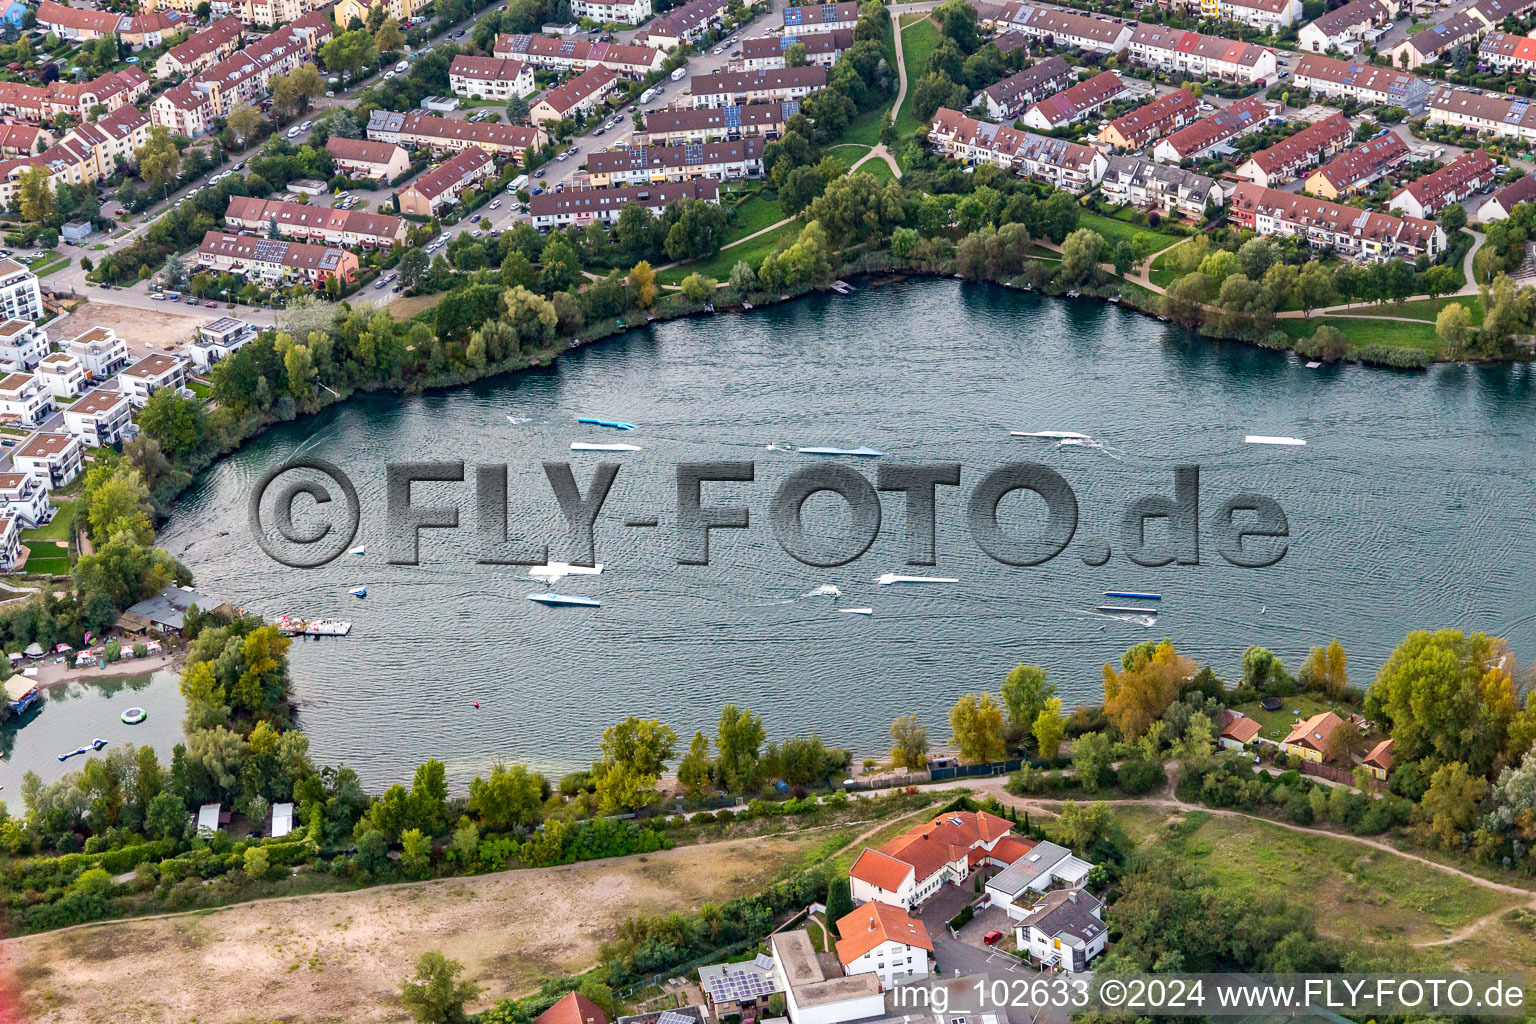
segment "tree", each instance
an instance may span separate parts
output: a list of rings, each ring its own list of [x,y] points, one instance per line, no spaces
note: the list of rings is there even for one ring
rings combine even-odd
[[[1299,670],[1298,676],[1303,683],[1325,693],[1333,699],[1340,699],[1348,688],[1347,662],[1346,654],[1336,637],[1325,647],[1313,647]]]
[[[410,876],[418,879],[425,878],[430,870],[430,859],[432,843],[431,838],[413,827],[402,832],[401,839],[402,847],[401,864]]]
[[[727,704],[721,712],[718,724],[716,742],[720,772],[725,789],[738,795],[756,789],[759,751],[766,735],[761,717],[733,704]]]
[[[1295,287],[1295,298],[1302,306],[1308,318],[1314,308],[1331,304],[1338,299],[1331,274],[1327,266],[1319,262],[1311,261],[1304,266],[1297,276]]]
[[[855,909],[852,899],[849,879],[840,874],[829,880],[825,905],[825,919],[831,928],[834,935],[838,934],[836,923]]]
[[[518,125],[526,125],[532,113],[529,103],[523,98],[513,96],[508,102],[506,108],[506,115],[509,124]]]
[[[1001,708],[990,693],[977,694],[971,693],[963,696],[950,710],[949,721],[952,732],[952,743],[958,748],[962,762],[973,764],[1000,760],[1006,752],[1002,733],[1003,715]]]
[[[679,782],[690,797],[697,798],[711,786],[713,765],[710,755],[709,741],[701,731],[696,731],[687,752],[679,763],[677,775]]]
[[[252,846],[245,851],[243,863],[244,872],[250,881],[260,881],[265,879],[270,869],[269,857],[265,849],[260,846]]]
[[[206,430],[204,409],[201,400],[183,398],[169,388],[160,388],[150,396],[139,416],[138,423],[144,434],[158,441],[164,451],[173,459],[179,459],[201,444]]]
[[[1466,306],[1460,303],[1451,303],[1441,309],[1437,316],[1435,328],[1437,336],[1445,346],[1445,354],[1449,357],[1455,357],[1465,352],[1473,333],[1470,313]]]
[[[24,171],[18,181],[17,193],[20,211],[24,220],[33,223],[40,223],[52,215],[54,208],[54,195],[49,172],[42,166],[33,166]]]
[[[426,253],[421,248],[413,247],[406,250],[402,255],[398,264],[397,271],[400,280],[405,289],[413,288],[423,280],[429,270],[430,260]]]
[[[341,108],[331,119],[328,124],[329,134],[331,138],[364,139],[365,130],[347,110]]]
[[[543,776],[530,771],[524,764],[495,764],[488,780],[477,776],[469,783],[469,806],[483,825],[492,830],[503,831],[513,828],[531,826],[539,820],[547,784]]]
[[[151,838],[178,840],[184,839],[190,827],[187,809],[181,799],[168,792],[161,792],[149,801],[145,815],[145,831]]]
[[[1104,242],[1103,237],[1093,230],[1084,228],[1072,232],[1062,243],[1062,267],[1059,273],[1067,283],[1080,283],[1095,274]]]
[[[1437,838],[1443,847],[1454,848],[1460,845],[1461,836],[1472,829],[1480,813],[1480,806],[1489,789],[1486,780],[1471,774],[1466,763],[1452,762],[1437,769],[1431,778],[1430,784],[1415,812],[1415,819],[1426,833]]]
[[[1459,202],[1454,202],[1440,211],[1439,218],[1441,227],[1448,237],[1456,235],[1466,226],[1468,219],[1464,205]]]
[[[326,67],[333,72],[355,77],[364,70],[375,65],[378,59],[378,48],[372,35],[363,29],[342,32],[321,47],[319,55]]]
[[[802,42],[796,42],[784,51],[784,65],[788,68],[804,67],[808,63],[806,47]]]
[[[1103,669],[1106,715],[1128,739],[1139,737],[1162,715],[1177,697],[1183,683],[1194,675],[1195,665],[1193,661],[1177,653],[1171,640],[1164,639],[1160,644],[1144,643],[1130,649],[1122,659],[1122,670],[1117,672],[1107,664]]]
[[[1096,790],[1109,784],[1113,779],[1113,745],[1105,733],[1095,732],[1082,734],[1074,740],[1072,753],[1074,769],[1082,785],[1089,790]]]
[[[388,16],[379,27],[372,37],[377,51],[381,53],[395,53],[405,44],[405,38],[396,19]]]
[[[693,302],[704,302],[712,295],[717,285],[714,280],[695,272],[686,276],[680,284],[680,290],[684,297]]]
[[[413,980],[404,981],[401,986],[401,998],[414,1020],[422,1024],[465,1024],[467,1018],[464,1009],[465,1003],[478,998],[481,990],[479,985],[470,980],[456,981],[456,977],[464,970],[462,963],[448,959],[437,951],[427,951],[418,959]]]
[[[919,771],[926,767],[929,742],[926,727],[921,725],[915,713],[900,716],[891,723],[890,732],[893,742],[890,752],[891,761],[898,767],[904,767],[911,771]]]
[[[1111,836],[1116,829],[1108,804],[1101,802],[1083,804],[1070,800],[1063,802],[1059,816],[1054,824],[1054,833],[1056,840],[1079,854],[1088,855],[1092,848]]]
[[[1029,728],[1047,702],[1056,692],[1054,684],[1048,682],[1046,670],[1036,666],[1020,664],[1010,671],[1002,684],[1001,693],[1003,704],[1007,711],[1009,723],[1016,727]]]
[[[306,109],[310,99],[323,95],[326,90],[324,81],[314,63],[306,63],[287,75],[274,80],[271,91],[273,104],[281,110],[291,113]],[[326,48],[334,44],[334,39]]]
[[[655,282],[655,275],[649,262],[642,259],[633,266],[628,276],[628,283],[636,307],[640,309],[648,309],[653,303],[658,292],[658,288]]]
[[[656,721],[631,716],[605,730],[600,747],[602,758],[593,764],[592,772],[600,807],[605,813],[636,809],[652,802],[656,782],[675,752],[678,737],[671,728]]]
[[[235,105],[226,118],[226,125],[233,135],[236,147],[242,147],[257,135],[263,120],[260,110],[252,104],[242,102]]]
[[[181,156],[168,129],[160,125],[150,126],[145,144],[136,151],[135,156],[141,179],[151,186],[164,189],[174,183],[180,170]]]
[[[1060,743],[1065,731],[1065,720],[1062,714],[1062,703],[1059,698],[1051,697],[1044,704],[1032,724],[1032,732],[1035,738],[1040,756],[1044,759],[1053,759],[1058,755]]]
[[[744,297],[757,291],[759,286],[756,273],[746,261],[738,260],[732,269],[729,280],[732,288],[739,297]],[[634,208],[634,203],[624,209]]]

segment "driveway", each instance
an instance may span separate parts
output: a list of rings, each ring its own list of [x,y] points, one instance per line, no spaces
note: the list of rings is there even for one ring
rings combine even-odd
[[[982,946],[981,938],[986,932],[995,929],[1007,932],[1011,930],[997,920],[1007,921],[1003,908],[987,908],[962,929],[960,938],[950,936],[947,923],[977,896],[969,886],[946,885],[922,905],[917,915],[924,921],[933,944],[937,973],[948,976],[967,975],[984,972],[995,974],[1008,972],[1035,973],[1032,968],[1025,967],[1012,957]],[[977,924],[986,924],[977,931]]]

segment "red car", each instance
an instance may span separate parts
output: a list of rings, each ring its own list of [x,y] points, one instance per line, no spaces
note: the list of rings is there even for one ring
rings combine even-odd
[[[217,303],[212,301],[207,301],[205,304],[207,308],[218,308]]]
[[[994,930],[987,933],[984,937],[984,944],[990,946],[995,944],[1003,938],[1004,933],[998,930]]]

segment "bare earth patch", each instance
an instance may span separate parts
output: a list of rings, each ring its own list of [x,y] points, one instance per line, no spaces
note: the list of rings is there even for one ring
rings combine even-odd
[[[759,888],[826,837],[801,835],[688,847],[631,858],[240,905],[222,911],[99,925],[0,942],[0,961],[14,980],[36,1024],[156,1024],[160,1022],[289,1021],[362,1023],[402,1020],[396,989],[422,951],[437,949],[467,965],[467,974],[486,987],[482,1005],[529,991],[547,975],[583,971],[594,964],[599,945],[632,913],[689,910]]]
[[[49,337],[56,342],[75,337],[89,329],[98,326],[112,329],[126,342],[135,358],[152,352],[179,349],[196,333],[198,327],[224,314],[204,308],[167,304],[166,311],[143,309],[106,302],[90,300],[69,315],[48,325]]]

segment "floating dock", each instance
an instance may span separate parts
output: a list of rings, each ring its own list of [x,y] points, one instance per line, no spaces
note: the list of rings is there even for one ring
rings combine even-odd
[[[323,619],[307,620],[291,615],[281,615],[273,623],[281,634],[292,636],[298,635],[315,636],[346,636],[350,631],[352,624],[346,620]]]

